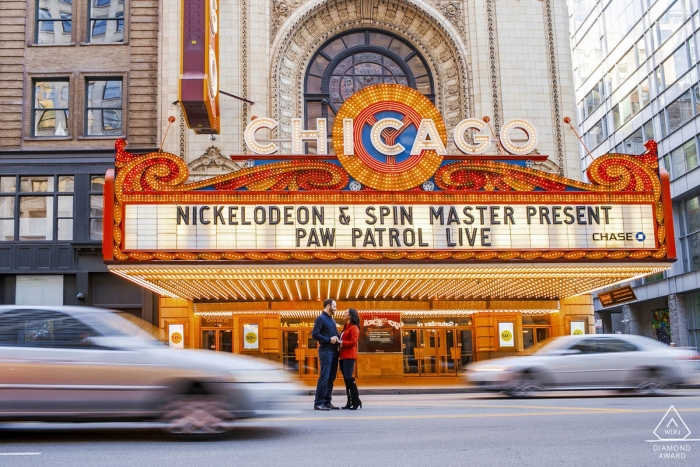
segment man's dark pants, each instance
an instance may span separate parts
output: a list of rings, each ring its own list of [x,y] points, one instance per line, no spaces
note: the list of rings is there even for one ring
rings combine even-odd
[[[320,366],[319,378],[317,384],[314,406],[325,405],[331,402],[333,386],[338,370],[338,352],[334,350],[319,350],[318,355]]]

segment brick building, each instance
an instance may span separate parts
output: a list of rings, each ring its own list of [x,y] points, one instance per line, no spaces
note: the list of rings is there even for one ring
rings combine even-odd
[[[0,272],[0,303],[37,304],[92,304],[128,309],[139,315],[150,316],[150,294],[108,273],[99,255],[102,232],[102,190],[105,172],[114,165],[114,142],[117,137],[127,138],[132,149],[158,147],[158,60],[159,2],[143,0],[24,0],[3,2],[0,11],[0,78],[2,82],[0,93]]]

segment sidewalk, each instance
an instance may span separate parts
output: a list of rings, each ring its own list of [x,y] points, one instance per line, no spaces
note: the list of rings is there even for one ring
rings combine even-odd
[[[402,377],[398,378],[357,379],[357,384],[362,394],[373,395],[418,394],[448,394],[473,392],[473,389],[467,385],[464,377]],[[298,380],[307,391],[309,395],[315,395],[316,378],[305,378]],[[342,379],[337,377],[334,387],[333,395],[345,395],[345,391]]]

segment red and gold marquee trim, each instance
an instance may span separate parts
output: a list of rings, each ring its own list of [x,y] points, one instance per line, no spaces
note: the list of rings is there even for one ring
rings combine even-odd
[[[676,258],[673,224],[664,214],[672,212],[668,172],[658,167],[657,146],[653,140],[646,143],[647,151],[639,156],[608,154],[596,159],[587,171],[590,184],[525,167],[496,161],[465,160],[444,165],[435,173],[435,183],[442,191],[425,191],[419,188],[403,191],[347,190],[349,175],[340,165],[312,158],[263,164],[197,182],[187,183],[189,172],[183,160],[173,154],[158,152],[143,155],[126,152],[126,141],[116,141],[116,170],[108,171],[105,189],[105,216],[103,242],[103,256],[106,261],[197,261],[314,261],[405,260],[409,261],[438,260],[475,261],[522,260],[667,260]],[[657,250],[565,251],[494,251],[282,251],[260,252],[233,251],[191,252],[122,252],[124,205],[131,203],[174,203],[265,203],[274,204],[309,203],[437,203],[508,203],[512,204],[549,203],[589,203],[652,204],[655,208]]]

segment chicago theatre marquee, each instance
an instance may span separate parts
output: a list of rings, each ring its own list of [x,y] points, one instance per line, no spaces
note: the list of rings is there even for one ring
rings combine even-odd
[[[182,120],[179,138],[166,139],[163,152],[132,154],[121,139],[116,144],[116,169],[106,175],[103,256],[111,271],[160,294],[160,327],[173,345],[249,354],[278,361],[303,376],[314,376],[319,365],[310,329],[325,297],[336,298],[340,310],[354,306],[363,316],[357,376],[455,375],[473,361],[524,352],[562,334],[595,332],[591,292],[668,268],[675,259],[668,176],[659,166],[653,140],[641,155],[610,154],[586,162],[582,178],[576,135],[566,129],[563,112],[571,108],[568,58],[545,53],[520,65],[523,55],[505,53],[521,43],[546,46],[563,35],[551,19],[564,2],[535,2],[496,8],[495,1],[468,10],[467,3],[374,0],[274,1],[262,6],[240,1],[224,8],[213,1],[165,2],[181,11],[179,24],[164,24],[163,34],[180,40],[163,48],[162,112]],[[529,42],[499,26],[520,16]],[[230,154],[203,165],[213,146]],[[164,63],[180,55],[178,70]],[[248,22],[261,11],[268,22]],[[245,100],[229,99],[218,88]],[[514,69],[531,70],[532,79]]]

